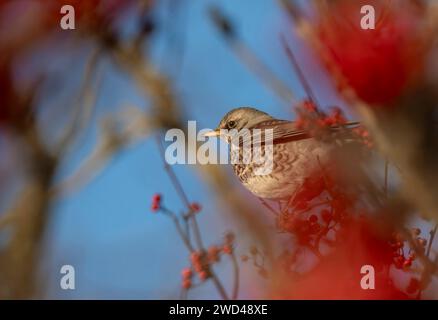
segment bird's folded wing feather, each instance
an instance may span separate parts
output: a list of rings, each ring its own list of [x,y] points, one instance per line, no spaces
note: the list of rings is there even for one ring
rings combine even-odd
[[[301,140],[311,138],[309,132],[305,130],[297,129],[295,122],[284,120],[278,120],[274,119],[272,120],[264,121],[249,129],[251,130],[252,136],[252,144],[260,143],[262,144],[271,137],[265,137],[266,134],[270,134],[265,130],[272,129],[272,137],[274,144],[278,144]],[[357,122],[349,122],[342,126],[344,128],[352,128],[357,126],[360,124]],[[334,126],[330,128],[334,130],[339,130],[340,126]],[[250,138],[247,134],[243,141]],[[261,129],[255,131],[252,129]]]

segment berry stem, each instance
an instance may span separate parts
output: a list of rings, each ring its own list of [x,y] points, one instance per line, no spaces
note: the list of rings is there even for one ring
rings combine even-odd
[[[315,96],[310,85],[304,75],[291,48],[288,45],[284,36],[281,36],[281,41],[284,48],[288,57],[292,64],[299,78],[300,82],[308,96],[310,100],[315,106],[319,106],[318,101],[317,101]]]
[[[438,226],[438,222],[431,231],[430,229],[430,236],[426,253],[426,256],[429,257],[431,252],[432,244],[434,240],[437,230]]]
[[[233,265],[234,277],[234,283],[232,295],[232,299],[235,300],[236,300],[238,296],[239,286],[239,267],[238,262],[234,251],[233,249],[231,256],[232,261]]]

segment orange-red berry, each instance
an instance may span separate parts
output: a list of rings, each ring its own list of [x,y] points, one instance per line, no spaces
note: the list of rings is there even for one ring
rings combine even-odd
[[[208,279],[208,273],[206,271],[202,271],[198,273],[198,275],[201,281],[206,281],[204,280]]]
[[[209,261],[214,262],[215,262],[219,261],[219,257],[220,249],[216,246],[212,245],[214,246],[210,246],[208,250],[208,257]]]
[[[226,245],[223,246],[222,251],[226,254],[232,254],[232,252],[233,250],[231,245],[226,244]]]
[[[191,269],[189,268],[184,268],[181,273],[181,274],[184,279],[188,279],[192,277],[193,273]]]
[[[192,211],[192,212],[196,213],[200,212],[202,208],[201,205],[195,202],[191,204],[190,207]]]
[[[411,266],[412,264],[412,260],[410,259],[406,259],[403,264],[403,267],[407,267],[406,268]]]
[[[186,288],[186,290],[191,288],[192,284],[191,280],[187,279],[185,279],[184,281],[183,279],[182,286],[185,290]]]
[[[154,194],[152,198],[152,203],[151,208],[152,212],[155,212],[159,210],[161,205],[161,200],[162,198],[160,194]]]

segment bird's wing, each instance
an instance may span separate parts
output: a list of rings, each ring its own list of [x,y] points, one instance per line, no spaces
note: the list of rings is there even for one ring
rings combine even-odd
[[[297,129],[295,122],[284,120],[271,119],[271,120],[264,121],[256,125],[250,129],[252,131],[253,143],[263,143],[265,140],[265,133],[267,129],[272,129],[272,136],[274,144],[278,144],[301,140],[311,138],[309,132],[305,130]],[[349,122],[342,126],[344,128],[354,128],[360,124],[357,122]],[[339,126],[334,126],[330,128],[333,130],[339,130],[342,127]],[[257,132],[252,129],[262,129]]]
[[[309,134],[304,130],[298,130],[294,122],[283,120],[272,119],[272,120],[263,121],[254,126],[249,129],[252,135],[245,135],[244,141],[252,136],[252,143],[255,144],[261,143],[262,144],[269,139],[273,139],[275,144],[279,143],[283,143],[305,139],[310,138]],[[272,130],[272,136],[266,136],[269,135],[269,130]]]

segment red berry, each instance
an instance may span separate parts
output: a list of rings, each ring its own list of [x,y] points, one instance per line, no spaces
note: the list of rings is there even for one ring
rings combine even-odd
[[[216,246],[211,246],[208,250],[208,258],[211,262],[215,262],[219,261],[219,255],[220,249]]]
[[[204,269],[201,263],[197,263],[193,264],[193,267],[195,271],[199,273],[200,272]]]
[[[295,207],[298,210],[306,210],[308,207],[308,202],[303,200],[303,201],[298,202]]]
[[[159,194],[154,194],[152,198],[152,203],[151,208],[152,212],[155,212],[159,210],[160,209],[161,199],[161,195]]]
[[[326,209],[321,212],[322,219],[327,223],[331,221],[332,217],[332,215],[329,210]]]
[[[188,279],[192,277],[193,273],[191,269],[189,268],[184,268],[181,273],[181,274],[183,278],[184,279]]]
[[[401,269],[403,266],[405,262],[405,260],[403,256],[400,255],[394,259],[394,263],[396,268],[399,269]]]
[[[324,119],[324,124],[327,126],[331,126],[335,124],[335,120],[331,117],[328,117]]]
[[[314,224],[312,224],[309,229],[309,231],[311,234],[315,234],[319,232],[321,228],[320,224],[316,223]]]
[[[233,250],[231,245],[224,245],[222,249],[225,254],[232,254],[232,252]]]
[[[193,212],[196,213],[200,212],[202,207],[201,206],[201,205],[195,202],[191,204],[190,207]]]
[[[196,252],[191,253],[191,260],[192,264],[196,265],[201,263],[200,262],[201,255],[200,253],[195,251]]]
[[[182,286],[185,290],[186,288],[186,290],[191,288],[192,284],[191,280],[187,279],[185,279],[184,281],[183,279]]]
[[[304,119],[300,118],[296,120],[295,123],[295,127],[298,129],[304,129],[305,127],[305,123]]]
[[[201,281],[205,281],[208,277],[208,273],[205,271],[200,271],[198,275]]]
[[[312,223],[316,223],[318,221],[318,217],[315,215],[311,215],[309,218],[309,222]]]

